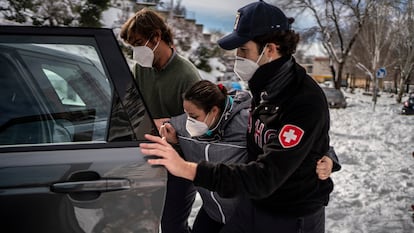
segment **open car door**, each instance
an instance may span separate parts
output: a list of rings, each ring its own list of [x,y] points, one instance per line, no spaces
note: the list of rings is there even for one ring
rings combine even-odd
[[[155,128],[117,41],[111,29],[34,27],[18,26],[0,26],[0,210],[0,224],[2,232],[54,232],[158,232],[166,188],[166,169],[148,165],[138,146],[146,133],[156,134]]]

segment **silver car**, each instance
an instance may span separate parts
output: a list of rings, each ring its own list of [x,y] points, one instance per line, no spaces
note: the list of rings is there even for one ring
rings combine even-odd
[[[138,146],[144,139],[143,135],[157,133],[115,37],[110,29],[36,27],[15,26],[0,26],[0,226],[1,232],[71,232],[158,232],[165,194],[167,176],[165,168],[148,165]]]
[[[346,108],[347,106],[346,98],[340,89],[336,89],[331,87],[322,87],[323,90],[327,99],[328,104],[330,108]]]

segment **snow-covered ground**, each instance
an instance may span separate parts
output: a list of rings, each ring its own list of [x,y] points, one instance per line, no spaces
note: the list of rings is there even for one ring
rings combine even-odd
[[[342,170],[331,175],[336,187],[331,195],[331,200],[326,210],[326,233],[414,233],[414,223],[412,217],[411,205],[414,204],[414,116],[399,115],[402,104],[397,104],[391,93],[381,93],[373,112],[372,96],[363,95],[362,91],[356,90],[354,94],[346,92],[348,107],[344,109],[331,109],[331,143],[335,148],[342,165]],[[191,222],[202,201],[197,197],[190,220]]]
[[[394,98],[388,93],[381,93],[374,112],[370,96],[362,95],[362,91],[356,91],[355,94],[345,93],[348,98],[348,107],[344,109],[331,109],[331,143],[335,148],[342,165],[342,170],[332,175],[335,184],[335,188],[331,196],[331,200],[326,210],[326,233],[414,233],[414,225],[412,217],[411,205],[414,204],[414,159],[413,155],[414,149],[414,116],[398,115],[402,105],[396,104]],[[113,28],[118,26],[117,21],[121,14],[120,10],[112,8],[103,14],[103,23],[105,27]],[[202,202],[198,196],[190,220],[191,224],[195,214]],[[214,73],[201,73],[205,79],[215,79],[218,75],[215,69]],[[7,20],[0,17],[0,24],[18,24]]]

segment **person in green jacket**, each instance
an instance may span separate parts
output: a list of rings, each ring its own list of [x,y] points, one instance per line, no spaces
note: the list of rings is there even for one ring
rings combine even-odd
[[[143,99],[158,130],[163,123],[172,117],[184,113],[182,95],[190,86],[201,79],[199,72],[192,63],[177,53],[173,44],[173,36],[171,30],[166,24],[163,18],[154,11],[144,8],[126,21],[122,27],[120,32],[120,36],[133,50],[133,59],[136,64],[133,67],[133,72]],[[196,191],[193,185],[190,181],[173,176],[169,172],[168,177],[166,199],[161,224],[161,229],[163,233],[188,233],[189,229],[187,220],[191,212],[192,205],[195,199]]]

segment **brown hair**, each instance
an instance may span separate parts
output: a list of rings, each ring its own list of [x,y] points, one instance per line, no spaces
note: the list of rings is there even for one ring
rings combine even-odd
[[[222,111],[224,110],[226,102],[227,96],[227,88],[222,85],[217,85],[207,80],[202,80],[197,82],[186,91],[183,96],[184,100],[190,101],[199,108],[201,108],[206,113],[210,112],[213,107],[216,106]]]
[[[282,56],[291,55],[295,53],[297,45],[299,41],[299,34],[292,30],[288,30],[286,31],[275,31],[271,33],[254,38],[253,41],[257,43],[258,45],[259,54],[261,53],[264,47],[267,43],[274,43],[279,46],[279,52]]]
[[[162,40],[172,47],[173,43],[173,36],[171,30],[165,23],[162,17],[157,13],[151,10],[145,8],[135,13],[136,14],[127,20],[123,25],[120,32],[120,37],[126,42],[132,45],[136,39],[135,38],[137,34],[149,39],[155,35],[160,35]]]

